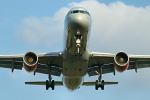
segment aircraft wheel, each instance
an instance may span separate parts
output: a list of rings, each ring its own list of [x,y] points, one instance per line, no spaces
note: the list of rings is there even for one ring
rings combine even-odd
[[[97,91],[99,87],[98,83],[98,80],[96,80],[95,84],[95,88]]]
[[[52,90],[54,90],[54,80],[52,80],[51,85]]]
[[[102,84],[101,89],[104,90],[104,85],[103,86]]]
[[[50,81],[46,80],[46,90],[50,89],[49,88],[49,82]]]
[[[104,90],[104,80],[102,80],[102,82],[101,89]]]

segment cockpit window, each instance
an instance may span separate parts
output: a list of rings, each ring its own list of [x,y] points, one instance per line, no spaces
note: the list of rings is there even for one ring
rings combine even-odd
[[[70,14],[77,13],[81,13],[86,14],[90,16],[90,15],[87,11],[81,10],[73,10],[75,11],[71,11]]]
[[[83,13],[89,15],[90,16],[89,12],[85,11],[83,11]]]
[[[77,10],[73,11],[73,13],[78,13],[79,11],[80,10]]]
[[[86,11],[80,10],[80,13],[84,13]]]

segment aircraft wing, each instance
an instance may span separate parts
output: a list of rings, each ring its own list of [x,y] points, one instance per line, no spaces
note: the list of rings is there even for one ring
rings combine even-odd
[[[44,53],[38,54],[36,55],[40,58],[39,59],[38,63],[37,68],[34,72],[35,75],[36,71],[38,73],[48,74],[48,66],[51,66],[51,75],[60,76],[62,71],[62,58],[63,57],[59,56],[59,52],[56,52],[52,53]],[[24,55],[0,55],[0,67],[7,68],[11,68],[13,73],[14,69],[17,69],[22,70],[23,66],[23,59]]]
[[[17,69],[21,70],[23,66],[23,62],[22,64],[23,60],[23,56],[25,55],[0,55],[0,67],[7,68],[11,68],[13,73],[14,69]]]
[[[91,53],[92,55],[89,60],[88,68],[88,72],[89,76],[99,75],[97,74],[100,73],[100,67],[98,66],[102,66],[102,74],[110,73],[114,73],[115,75],[115,70],[113,62],[114,62],[114,58],[116,54],[110,53],[103,53],[93,52]],[[136,72],[137,70],[137,69],[141,68],[145,68],[150,67],[150,55],[128,55],[130,60],[128,69],[127,70],[135,69]]]
[[[49,53],[37,54],[39,58],[39,61],[37,69],[34,71],[39,73],[48,74],[49,73],[48,68],[48,66],[51,66],[51,75],[60,76],[62,72],[63,60],[62,55],[61,57],[59,52],[55,52],[53,53]]]

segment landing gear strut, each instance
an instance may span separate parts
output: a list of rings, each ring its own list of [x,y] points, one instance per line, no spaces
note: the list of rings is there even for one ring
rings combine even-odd
[[[81,56],[81,49],[80,51],[81,47],[81,44],[82,36],[79,29],[78,29],[76,34],[75,34],[74,38],[76,41],[76,49],[77,47],[75,54],[77,56]]]
[[[49,76],[49,80],[50,81],[46,80],[46,90],[50,89],[48,88],[51,87],[53,91],[54,89],[55,83],[53,79],[52,81],[51,72],[51,66],[48,66]]]
[[[99,74],[96,70],[96,72],[99,76],[97,81],[96,79],[95,85],[95,89],[98,90],[99,86],[103,91],[104,89],[104,80],[101,81],[102,77],[102,67],[100,67],[100,72]]]

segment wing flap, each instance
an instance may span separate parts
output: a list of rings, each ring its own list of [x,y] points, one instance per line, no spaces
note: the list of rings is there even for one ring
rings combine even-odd
[[[5,60],[0,60],[0,67],[3,67],[3,68],[19,69],[19,70],[22,70],[23,64],[22,61],[19,61],[19,60],[17,61],[17,58],[15,58],[15,60],[13,59],[6,60],[6,59]],[[1,57],[0,59],[2,59]],[[8,58],[7,59],[8,59]],[[20,58],[19,59],[20,59]]]
[[[102,74],[112,73],[114,69],[115,68],[109,68],[111,69],[103,70],[102,69]],[[93,72],[88,72],[89,77],[90,76],[94,76],[99,74],[96,73],[96,71],[91,71]],[[97,69],[97,72],[101,72],[99,71]]]
[[[111,64],[107,64],[101,65],[102,69],[102,74],[105,74],[114,72],[114,68],[113,63],[109,63]],[[96,72],[100,73],[100,65],[94,65],[96,66],[92,66],[90,67],[89,65],[88,70],[88,74],[89,76],[93,76],[98,75]]]
[[[37,69],[34,71],[38,73],[49,74],[49,70],[50,72],[50,74],[56,76],[60,76],[62,72],[62,68],[56,65],[57,66],[53,65],[51,65],[47,66],[49,65],[39,63]]]
[[[129,65],[128,70],[133,69],[137,69],[150,67],[150,60],[134,60],[136,61],[132,60],[134,61],[130,61]],[[139,59],[139,58],[138,57],[138,59]]]
[[[92,52],[91,55],[90,59],[89,57],[88,70],[88,75],[91,76],[97,75],[96,70],[99,74],[100,72],[100,66],[102,69],[102,74],[110,73],[113,72],[114,68],[113,65],[113,59],[115,55],[116,54],[110,53],[106,53]]]
[[[45,74],[49,74],[48,70],[44,69],[39,69],[37,68],[35,72]],[[61,74],[61,72],[53,71],[51,71],[51,75],[58,76],[62,75]]]

